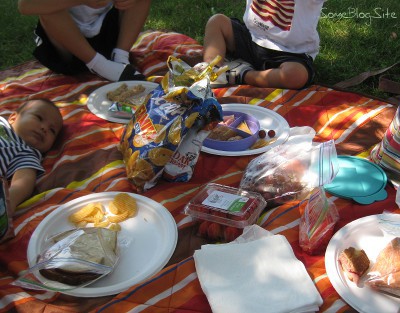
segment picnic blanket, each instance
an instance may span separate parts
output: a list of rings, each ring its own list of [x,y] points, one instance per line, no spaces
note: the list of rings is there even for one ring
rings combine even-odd
[[[14,222],[16,237],[0,246],[0,312],[177,312],[211,312],[207,299],[200,286],[192,253],[206,241],[196,236],[194,222],[183,213],[184,206],[196,193],[203,184],[213,182],[237,188],[246,166],[255,156],[230,157],[201,153],[192,180],[184,183],[173,183],[162,181],[143,195],[158,202],[168,209],[174,218],[178,227],[178,243],[172,258],[166,266],[152,277],[116,295],[90,298],[80,298],[53,292],[33,291],[11,285],[21,272],[28,268],[27,249],[32,233],[42,220],[61,205],[82,196],[105,191],[133,191],[127,178],[122,156],[117,147],[125,125],[107,121],[92,114],[85,104],[90,93],[109,82],[89,73],[73,77],[55,74],[34,60],[0,72],[0,114],[6,117],[23,102],[31,98],[46,97],[56,102],[63,116],[64,128],[55,147],[45,156],[43,164],[47,173],[39,179],[33,196],[19,206]],[[266,88],[259,88],[243,85],[214,89],[214,93],[220,103],[243,103],[267,108],[276,112],[285,118],[290,126],[311,126],[316,132],[315,141],[335,140],[338,155],[367,155],[369,150],[381,140],[396,111],[393,105],[382,100],[317,85],[301,90],[289,90]],[[324,301],[320,312],[349,312],[353,309],[340,297],[333,287],[326,273],[323,254],[311,256],[302,251],[298,243],[299,231],[299,203],[292,202],[264,212],[258,221],[259,225],[275,234],[284,235],[290,243],[297,258],[303,262]],[[167,71],[165,61],[171,54],[193,63],[201,59],[202,46],[191,38],[174,32],[148,31],[143,33],[131,51],[132,59],[136,60],[138,68],[153,82]],[[340,217],[336,230],[358,218],[387,211],[400,213],[395,202],[396,191],[389,183],[386,188],[388,196],[385,200],[366,205],[328,195],[338,209]]]

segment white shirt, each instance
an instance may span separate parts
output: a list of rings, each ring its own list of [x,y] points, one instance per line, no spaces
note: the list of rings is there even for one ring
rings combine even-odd
[[[243,19],[252,36],[253,41],[257,44],[263,47],[275,50],[297,53],[305,53],[315,58],[319,51],[319,35],[317,31],[317,27],[323,4],[326,0],[247,0],[247,5]]]
[[[112,7],[112,1],[107,6],[97,9],[92,8],[85,5],[81,5],[70,8],[69,12],[79,28],[86,38],[91,38],[99,34],[103,21],[105,17],[108,12]]]

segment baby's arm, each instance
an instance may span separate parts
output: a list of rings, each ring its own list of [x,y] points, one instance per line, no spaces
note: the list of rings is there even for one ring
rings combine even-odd
[[[16,207],[30,196],[33,192],[35,186],[37,174],[35,169],[29,168],[23,168],[16,171],[13,176],[9,188],[9,194],[10,200],[11,212],[15,213]]]

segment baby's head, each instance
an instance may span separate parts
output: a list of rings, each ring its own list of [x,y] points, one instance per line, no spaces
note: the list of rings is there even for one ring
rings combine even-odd
[[[43,153],[47,152],[53,145],[57,136],[62,129],[63,121],[62,116],[57,106],[51,101],[47,99],[36,99],[34,100],[30,100],[24,103],[18,108],[16,112],[12,113],[9,118],[9,122],[16,134],[24,140],[27,144]]]

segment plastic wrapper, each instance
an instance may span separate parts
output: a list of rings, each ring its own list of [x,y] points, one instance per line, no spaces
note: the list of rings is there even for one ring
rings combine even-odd
[[[162,176],[167,164],[170,164],[166,178],[171,181],[186,181],[190,179],[204,139],[206,134],[222,120],[222,108],[212,93],[209,76],[212,71],[211,66],[199,71],[191,67],[181,60],[171,57],[168,60],[169,71],[163,78],[161,85],[151,92],[149,101],[138,108],[129,122],[126,126],[120,142],[119,149],[122,153],[126,168],[128,179],[132,182],[135,192],[142,192],[154,187]],[[192,149],[188,149],[193,142],[197,143]]]
[[[111,273],[117,264],[119,257],[117,242],[117,232],[109,229],[103,228],[90,227],[70,230],[50,237],[47,242],[48,246],[38,257],[37,263],[22,274],[13,284],[30,289],[58,291],[67,291],[76,288],[86,286]]]
[[[0,244],[14,237],[15,236],[14,231],[12,215],[10,208],[9,197],[8,186],[8,182],[4,177],[0,177],[0,184],[1,182],[0,191]]]
[[[364,283],[368,286],[379,291],[393,296],[400,297],[400,237],[395,237],[380,251],[375,261],[368,272],[366,279]]]
[[[379,226],[386,234],[391,235],[396,237],[400,237],[400,214],[396,214],[388,212],[385,212],[379,215]]]
[[[260,193],[267,201],[267,207],[273,207],[291,201],[300,201],[306,198],[311,191],[316,187],[322,186],[331,182],[338,172],[338,163],[335,145],[333,140],[322,143],[313,143],[310,141],[297,142],[289,141],[281,145],[271,149],[252,160],[248,165],[240,182],[240,188]]]
[[[327,246],[333,234],[335,226],[339,219],[339,214],[333,202],[329,201],[322,187],[318,187],[312,191],[309,198],[304,201],[305,207],[304,211],[300,218],[299,243],[301,248],[307,253],[312,254],[324,253]]]
[[[108,116],[117,118],[130,119],[131,119],[135,111],[135,110],[132,106],[123,104],[118,102],[113,102],[110,106],[108,110]]]

